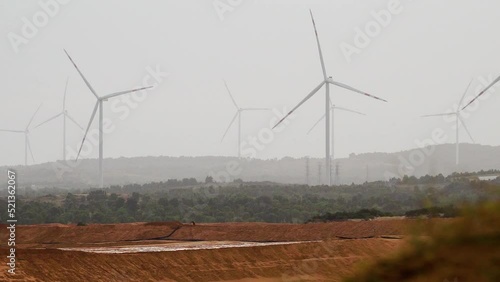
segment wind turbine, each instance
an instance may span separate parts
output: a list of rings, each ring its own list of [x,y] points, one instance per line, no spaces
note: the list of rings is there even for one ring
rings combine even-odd
[[[446,116],[455,116],[456,118],[456,165],[459,165],[459,123],[461,123],[469,136],[473,143],[475,143],[475,142],[471,134],[468,129],[462,116],[462,111],[461,106],[466,95],[469,89],[472,82],[472,79],[471,81],[468,85],[458,105],[456,112],[451,112],[439,114],[429,115],[425,115],[421,117],[425,117]]]
[[[225,132],[221,140],[221,142],[223,141],[229,130],[236,119],[237,117],[238,119],[238,158],[241,158],[241,120],[242,120],[241,116],[244,111],[268,111],[271,109],[265,108],[240,108],[236,102],[225,80],[224,82],[225,86],[232,101],[236,109],[236,112]]]
[[[66,128],[67,118],[71,121],[83,131],[85,129],[80,125],[79,125],[73,117],[71,117],[66,109],[66,98],[68,82],[69,78],[66,81],[66,82],[63,99],[62,110],[61,112],[36,126],[35,128],[37,128],[61,116],[63,117],[63,146],[62,150],[63,154],[63,159],[65,162],[66,158]]]
[[[76,160],[78,160],[80,154],[88,132],[99,107],[99,182],[100,188],[103,188],[103,102],[104,102],[111,98],[122,95],[150,88],[153,86],[144,87],[136,89],[117,92],[100,97],[94,89],[89,82],[84,76],[66,50],[64,50],[69,59],[76,69],[87,86],[96,98],[97,100],[95,105],[90,119],[82,141]]]
[[[331,162],[330,157],[330,99],[329,90],[330,84],[364,95],[368,97],[387,102],[386,100],[380,98],[359,90],[347,85],[333,80],[331,76],[327,76],[326,69],[321,48],[317,31],[312,11],[310,11],[312,21],[315,32],[316,39],[323,75],[323,79],[321,83],[315,88],[294,108],[273,127],[274,128],[282,122],[291,114],[298,108],[314,95],[325,85],[326,90],[325,97],[325,116],[326,120],[325,127],[326,136],[325,145],[325,151],[327,177],[329,185],[331,185],[331,170],[330,166]]]
[[[497,78],[489,85],[482,91],[472,100],[465,106],[461,109],[464,110],[466,108],[482,95],[485,93],[492,87],[497,83],[500,81],[500,76]]]
[[[344,111],[349,112],[356,114],[365,116],[365,114],[360,112],[341,107],[334,105],[333,105],[330,100],[331,106],[330,108],[331,112],[331,160],[334,167],[335,163],[334,146],[335,142],[334,137],[335,137],[334,132],[334,120],[335,122],[334,115],[336,110]],[[323,115],[311,128],[308,132],[307,134],[309,134],[316,126],[318,124],[324,119],[326,115]],[[329,177],[333,177],[332,175]]]
[[[35,161],[29,139],[30,132],[29,128],[35,116],[39,110],[41,106],[41,103],[31,118],[28,124],[24,130],[8,130],[0,129],[0,131],[5,132],[17,133],[21,133],[25,135],[25,166],[29,165],[28,164],[28,149],[32,158],[33,162],[35,162]]]

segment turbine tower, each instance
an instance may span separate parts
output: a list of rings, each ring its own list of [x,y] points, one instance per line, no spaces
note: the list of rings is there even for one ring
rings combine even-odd
[[[89,82],[84,76],[66,50],[64,50],[69,59],[78,72],[81,77],[85,83],[97,100],[95,105],[90,119],[82,141],[76,160],[78,160],[80,154],[82,149],[88,132],[99,107],[99,187],[103,189],[103,102],[104,102],[111,98],[122,95],[150,88],[153,86],[144,87],[136,89],[117,92],[100,97],[94,89]]]
[[[71,121],[83,131],[85,129],[72,117],[71,117],[66,109],[66,98],[68,83],[69,77],[66,81],[66,82],[63,99],[62,110],[61,112],[36,126],[35,128],[37,128],[51,121],[56,119],[61,116],[63,117],[63,149],[62,147],[63,160],[66,161],[66,130],[67,118]]]
[[[461,106],[466,95],[469,89],[472,82],[472,79],[471,81],[468,85],[459,103],[456,111],[454,112],[443,113],[441,114],[427,115],[421,116],[424,117],[447,116],[455,116],[456,120],[456,165],[458,166],[460,161],[459,156],[459,131],[460,123],[462,124],[468,135],[473,143],[475,143],[475,142],[471,134],[468,129],[462,116],[462,111]]]
[[[0,131],[5,132],[17,133],[21,133],[25,135],[25,159],[24,157],[26,167],[28,164],[28,150],[29,150],[33,163],[35,162],[35,161],[32,150],[29,137],[30,133],[30,126],[35,116],[39,110],[41,106],[41,103],[31,118],[28,124],[24,130],[8,130],[0,129]]]
[[[387,102],[386,100],[380,98],[356,89],[352,87],[342,83],[333,80],[331,76],[327,76],[325,65],[322,52],[318,35],[312,11],[310,11],[312,21],[315,32],[316,39],[321,65],[322,69],[323,79],[321,83],[315,88],[294,108],[273,127],[274,128],[280,124],[284,120],[298,108],[314,95],[325,85],[326,90],[325,97],[325,116],[326,120],[325,127],[325,150],[326,168],[328,183],[331,187],[331,167],[330,150],[330,101],[329,90],[330,84],[364,95],[368,97]]]
[[[336,106],[331,103],[331,108],[330,106],[331,114],[331,159],[332,163],[331,166],[332,171],[334,166],[335,168],[335,156],[334,152],[335,136],[334,132],[335,125],[334,127],[335,117],[334,119],[335,111],[337,110],[349,112],[365,116],[365,114],[360,112],[341,107]],[[308,132],[307,134],[308,134],[324,119],[326,115],[323,115],[311,128]],[[329,183],[334,183],[333,179]],[[329,177],[333,178],[333,175]]]
[[[238,119],[238,158],[241,158],[241,124],[242,118],[241,116],[244,111],[268,111],[271,109],[265,108],[240,108],[236,102],[225,80],[224,82],[225,86],[232,101],[236,109],[236,112],[225,132],[223,136],[222,137],[221,142],[223,141],[229,130],[236,119],[237,117]]]

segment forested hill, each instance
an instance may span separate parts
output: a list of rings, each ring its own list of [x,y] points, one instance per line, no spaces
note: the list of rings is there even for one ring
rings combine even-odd
[[[137,157],[129,158],[105,159],[105,185],[121,185],[133,183],[139,184],[172,179],[195,178],[199,181],[204,181],[207,176],[211,174],[216,182],[223,182],[227,180],[241,179],[245,181],[269,181],[281,183],[293,183],[302,184],[306,182],[306,168],[309,161],[309,184],[317,185],[319,181],[319,164],[322,168],[321,177],[325,182],[324,160],[315,158],[287,158],[266,160],[252,159],[239,160],[231,157]],[[468,172],[495,169],[500,169],[500,146],[490,146],[466,144],[461,145],[461,166],[455,166],[455,146],[449,144],[423,149],[418,149],[394,153],[370,153],[356,155],[352,153],[350,157],[336,160],[338,167],[338,184],[362,183],[366,181],[388,180],[393,177],[400,178],[405,175],[413,175],[417,176],[442,174],[446,176],[454,172]],[[98,163],[96,159],[83,160],[75,167],[73,161],[40,164],[26,167],[12,167],[17,170],[19,175],[19,184],[26,186],[32,185],[44,187],[79,188],[95,187],[97,182],[98,168]],[[0,173],[1,188],[5,186],[6,180],[6,173]],[[4,172],[8,167],[1,167]]]

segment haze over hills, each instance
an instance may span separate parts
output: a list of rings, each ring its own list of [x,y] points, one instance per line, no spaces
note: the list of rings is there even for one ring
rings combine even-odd
[[[264,160],[256,159],[238,159],[234,157],[207,157],[145,157],[105,159],[105,186],[166,181],[172,179],[195,178],[199,181],[204,181],[207,176],[212,176],[216,182],[229,182],[235,179],[246,181],[268,181],[280,183],[305,184],[307,162],[309,162],[309,185],[319,185],[319,167],[320,163],[322,182],[325,182],[324,160],[317,158],[288,158]],[[433,175],[442,174],[446,176],[454,172],[469,172],[494,169],[500,169],[500,146],[488,146],[462,143],[460,151],[461,164],[457,167],[455,163],[455,145],[445,144],[420,149],[416,149],[393,153],[378,153],[352,154],[347,158],[337,159],[338,169],[337,184],[362,183],[366,181],[388,180],[393,177]],[[75,165],[75,161],[46,163],[26,167],[22,166],[12,167],[18,171],[19,186],[74,188],[97,187],[98,165],[97,159],[86,159]],[[6,182],[6,175],[2,174],[1,178],[2,187]],[[1,167],[4,171],[9,167]]]

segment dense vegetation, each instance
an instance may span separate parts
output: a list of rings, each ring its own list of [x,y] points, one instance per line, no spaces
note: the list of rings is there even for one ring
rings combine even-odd
[[[405,216],[410,217],[428,216],[429,217],[456,217],[459,213],[457,208],[453,206],[447,206],[443,207],[429,207],[405,212]]]
[[[308,222],[324,222],[339,221],[343,221],[351,219],[360,219],[367,220],[376,218],[377,217],[388,216],[392,215],[389,213],[385,213],[375,209],[362,209],[355,212],[337,212],[333,213],[327,212],[326,214],[314,216],[312,219],[308,220]]]
[[[244,183],[240,181],[231,184],[219,185],[209,178],[203,183],[199,183],[194,179],[175,180],[139,185],[115,186],[102,190],[78,191],[71,193],[61,189],[22,189],[18,190],[17,213],[20,224],[54,223],[110,223],[144,221],[222,222],[235,221],[295,222],[300,223],[310,220],[344,220],[348,218],[360,218],[365,219],[389,214],[415,216],[424,214],[433,216],[440,215],[452,216],[453,207],[465,203],[482,202],[492,198],[497,198],[500,185],[499,181],[472,181],[465,177],[444,177],[440,175],[435,177],[427,176],[421,178],[407,177],[386,182],[373,182],[360,185],[328,186],[282,185],[270,183]],[[0,214],[3,223],[6,219],[6,209],[1,209]],[[0,206],[7,206],[4,200],[0,200]]]

